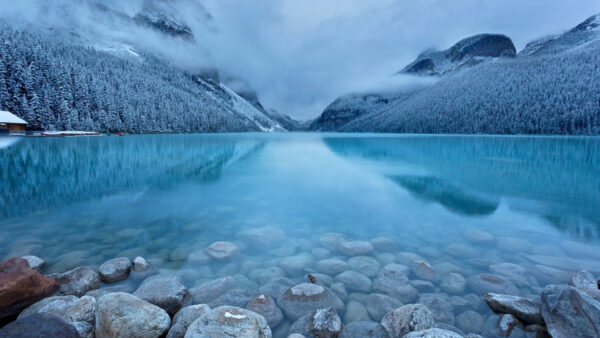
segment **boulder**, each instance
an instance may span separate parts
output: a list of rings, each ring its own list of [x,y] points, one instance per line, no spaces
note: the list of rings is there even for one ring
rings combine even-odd
[[[130,273],[131,269],[131,263],[129,259],[125,257],[118,257],[105,262],[99,267],[99,275],[102,282],[107,283],[113,283],[127,279]]]
[[[370,242],[364,241],[346,241],[341,243],[338,250],[345,255],[350,256],[354,256],[365,255],[369,254],[374,250],[373,246]]]
[[[594,276],[590,273],[586,271],[582,270],[578,270],[578,272],[573,276],[569,282],[569,285],[580,288],[598,289],[598,282]]]
[[[386,314],[382,319],[381,324],[388,332],[392,338],[400,338],[411,332],[425,330],[434,327],[434,320],[430,311],[423,304],[411,304],[409,305],[405,305]]]
[[[316,271],[330,275],[336,275],[350,269],[349,265],[344,261],[340,259],[336,258],[328,258],[316,262],[315,267]]]
[[[166,338],[183,338],[187,330],[191,323],[203,315],[211,311],[210,307],[204,304],[199,304],[185,307],[175,314],[172,321],[173,324],[169,330]]]
[[[472,276],[467,279],[467,284],[473,292],[479,295],[482,295],[486,293],[493,293],[513,295],[518,295],[519,291],[513,283],[506,279],[500,276],[491,274],[480,274]]]
[[[251,311],[236,307],[228,306],[223,306],[212,310],[194,321],[188,328],[185,338],[226,337],[270,338],[272,335],[271,331],[264,317]]]
[[[451,272],[443,276],[440,284],[440,288],[444,291],[450,294],[463,294],[466,286],[466,280],[460,273]]]
[[[312,313],[310,320],[309,332],[316,338],[335,338],[339,337],[343,329],[343,325],[341,320],[338,315],[336,309],[332,307],[328,307],[330,308],[318,309]]]
[[[403,303],[411,303],[416,299],[418,291],[414,287],[410,285],[409,281],[406,275],[396,270],[388,270],[384,268],[377,275],[372,284],[372,291],[376,293],[382,293],[398,299]]]
[[[173,315],[179,311],[189,300],[191,297],[191,293],[182,283],[180,278],[178,277],[166,275],[157,275],[145,279],[138,289],[132,294],[143,300],[160,307],[166,311],[169,315]]]
[[[295,285],[294,281],[284,277],[276,278],[269,280],[259,287],[258,291],[263,294],[268,295],[276,299],[277,299],[292,286]]]
[[[544,288],[541,297],[541,314],[546,324],[548,332],[552,337],[596,337],[600,332],[600,291],[590,289],[578,288],[571,286],[563,286],[551,285]]]
[[[444,323],[454,325],[454,311],[452,306],[446,299],[446,298],[439,294],[421,294],[418,299],[418,303],[425,305],[430,311],[435,321]]]
[[[496,294],[494,293],[486,293],[482,297],[491,309],[495,312],[501,314],[510,314],[526,324],[538,324],[543,325],[544,321],[541,315],[541,310],[540,303],[524,298],[516,296]]]
[[[344,328],[340,337],[343,338],[367,338],[365,337],[374,338],[388,338],[390,337],[388,333],[385,328],[378,323],[371,321],[356,321],[346,324]]]
[[[271,296],[267,295],[259,295],[259,296],[250,301],[248,305],[247,304],[247,309],[256,313],[263,316],[267,321],[268,325],[273,329],[283,321],[283,313],[277,305],[275,301]]]
[[[60,286],[59,295],[74,295],[80,297],[84,295],[89,291],[98,289],[101,284],[99,273],[94,269],[88,266],[81,267],[78,267],[61,274],[54,274],[47,276],[56,280]]]
[[[21,257],[26,260],[31,268],[36,270],[40,270],[44,268],[46,263],[44,260],[36,256],[30,255],[26,256]]]
[[[226,260],[231,258],[238,254],[239,248],[234,244],[230,242],[223,241],[219,241],[213,243],[205,249],[206,254],[217,260]]]
[[[29,266],[29,263],[24,258],[12,258],[0,263],[0,319],[15,315],[28,306],[40,300],[53,294],[59,290],[59,285],[55,280],[43,276]]]
[[[340,312],[344,312],[344,304],[335,294],[328,289],[320,285],[309,283],[301,283],[303,284],[296,285],[286,290],[277,300],[277,302],[285,314],[288,319],[295,320],[318,309],[333,307]]]
[[[0,337],[7,337],[50,338],[58,337],[63,338],[79,338],[80,336],[75,327],[56,317],[46,314],[33,314],[33,315],[22,318],[8,324],[0,329]]]
[[[462,338],[463,336],[452,331],[447,330],[438,328],[432,328],[430,329],[407,333],[403,338]]]
[[[232,276],[228,276],[209,281],[191,289],[190,291],[192,295],[194,303],[199,304],[203,304],[207,303],[236,288],[237,284],[236,280]]]
[[[500,315],[497,324],[497,326],[494,331],[497,336],[504,337],[509,337],[512,335],[513,331],[516,327],[522,327],[522,324],[513,316],[509,314]]]
[[[402,302],[394,298],[381,294],[372,293],[367,296],[364,303],[367,310],[370,315],[375,321],[379,322],[383,317],[387,313],[402,306]]]
[[[95,315],[96,307],[96,301],[93,297],[87,296],[80,297],[72,296],[58,296],[46,298],[30,306],[20,313],[18,319],[20,319],[37,314],[44,314],[56,317],[71,325],[76,328],[80,336],[86,338],[94,338]]]
[[[96,337],[151,338],[160,337],[167,333],[171,323],[168,313],[162,309],[128,293],[111,293],[101,297],[97,302],[96,321]]]
[[[366,276],[358,272],[354,271],[345,271],[335,277],[335,281],[340,282],[344,284],[347,290],[360,292],[367,293],[371,291],[371,287],[372,283],[370,279]]]
[[[381,268],[381,264],[374,258],[369,256],[356,256],[351,258],[347,261],[350,270],[358,271],[368,277],[373,277],[377,275]]]

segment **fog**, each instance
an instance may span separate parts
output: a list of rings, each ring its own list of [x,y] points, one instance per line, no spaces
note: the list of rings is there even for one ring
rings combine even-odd
[[[390,90],[411,84],[415,79],[392,75],[417,57],[420,52],[428,48],[445,49],[464,37],[480,33],[502,33],[511,37],[519,50],[532,40],[567,30],[600,11],[600,2],[596,0],[390,0],[367,1],[359,0],[324,1],[320,0],[152,0],[167,1],[176,11],[176,15],[193,29],[195,42],[170,38],[149,29],[90,11],[89,1],[69,0],[21,0],[0,3],[0,19],[25,26],[58,27],[75,31],[88,43],[113,49],[117,41],[166,56],[177,65],[193,71],[204,68],[217,67],[222,74],[245,80],[256,92],[264,105],[299,119],[315,118],[335,98],[346,93]],[[143,0],[105,0],[101,2],[116,11],[132,17],[143,5]],[[198,1],[211,13],[206,13]]]

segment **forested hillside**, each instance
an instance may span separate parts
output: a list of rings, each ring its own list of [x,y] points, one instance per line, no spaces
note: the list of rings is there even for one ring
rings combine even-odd
[[[131,57],[118,57],[110,53],[72,44],[44,35],[16,30],[0,25],[0,109],[11,111],[29,122],[32,128],[50,130],[102,130],[125,131],[137,133],[148,132],[176,132],[248,131],[261,130],[259,126],[242,113],[235,110],[235,100],[218,84],[203,80],[172,66],[165,61],[151,56]]]

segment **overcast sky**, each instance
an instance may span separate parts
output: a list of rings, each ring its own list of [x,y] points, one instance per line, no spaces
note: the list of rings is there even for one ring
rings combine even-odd
[[[328,103],[344,93],[394,87],[407,79],[389,76],[416,58],[419,53],[428,48],[445,49],[464,37],[480,33],[502,33],[511,37],[519,50],[531,40],[571,28],[592,15],[600,12],[600,0],[329,0],[202,0],[213,16],[219,29],[218,38],[211,42],[213,56],[220,67],[245,77],[258,92],[261,100],[267,106],[301,119],[313,118],[322,112]]]

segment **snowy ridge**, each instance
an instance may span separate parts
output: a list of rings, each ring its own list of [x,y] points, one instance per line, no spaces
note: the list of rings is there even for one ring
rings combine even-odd
[[[232,107],[234,111],[244,116],[254,123],[261,130],[265,132],[286,131],[281,125],[270,118],[256,108],[228,87],[221,83],[220,87],[231,96],[232,100]]]

